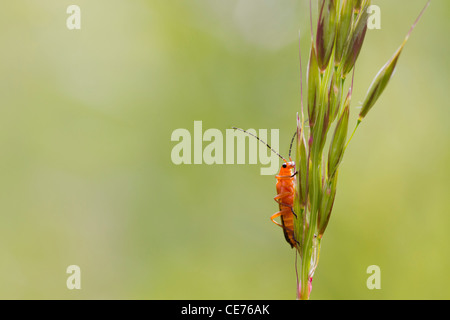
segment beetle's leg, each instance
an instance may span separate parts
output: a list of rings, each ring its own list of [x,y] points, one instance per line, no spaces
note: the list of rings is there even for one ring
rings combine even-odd
[[[292,205],[290,208],[292,213],[295,217],[296,218],[298,218],[295,212],[294,211]]]
[[[298,172],[297,170],[294,174],[286,176],[282,176],[278,175],[275,177],[278,179],[289,179],[295,177],[298,173]]]
[[[277,225],[284,229],[284,226],[276,221],[274,219],[280,216],[284,213],[284,211],[281,211],[277,212],[270,217],[271,221]]]
[[[287,192],[285,193],[281,193],[274,197],[274,200],[279,204],[290,208],[293,214],[297,219],[297,216],[293,209],[292,205],[286,204],[282,202],[281,202],[280,198],[284,198],[283,197],[291,194]]]
[[[295,217],[296,218],[297,218],[297,214],[294,212],[293,207],[292,205],[286,204],[282,202],[277,199],[274,200],[281,205],[288,207],[289,207],[292,213]]]
[[[281,227],[286,230],[293,232],[293,230],[289,228],[288,228],[281,224],[275,221],[274,219],[281,216],[286,213],[286,209],[284,209],[282,210],[277,212],[270,217],[271,220],[277,225]],[[296,214],[292,211],[292,207],[291,209],[292,213],[296,216]]]
[[[274,200],[280,204],[280,202],[278,200],[284,197],[291,195],[291,193],[287,192],[282,192],[284,193],[277,194],[274,198]]]

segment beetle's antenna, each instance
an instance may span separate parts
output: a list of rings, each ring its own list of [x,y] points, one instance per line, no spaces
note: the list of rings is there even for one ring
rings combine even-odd
[[[235,127],[232,127],[233,129],[241,131],[249,135],[254,137],[260,141],[260,142],[264,144],[273,152],[280,157],[283,161],[288,162],[284,157],[283,157],[276,151],[267,143],[262,140],[257,136],[243,129]]]
[[[296,130],[291,140],[289,151],[289,158],[291,161],[291,152],[293,144],[294,141],[296,136],[297,136],[297,130]]]

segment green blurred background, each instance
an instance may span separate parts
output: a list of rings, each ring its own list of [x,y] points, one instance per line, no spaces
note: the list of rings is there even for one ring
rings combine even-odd
[[[164,0],[11,1],[0,12],[0,150],[0,299],[295,299],[294,251],[285,243],[281,230],[268,220],[276,210],[274,176],[260,176],[260,165],[173,165],[171,133],[179,127],[192,131],[194,120],[203,120],[203,130],[214,127],[224,132],[233,125],[248,128],[279,128],[281,153],[286,155],[299,105],[298,30],[302,30],[302,58],[306,62],[309,48],[309,13],[307,0]],[[313,283],[311,299],[450,299],[450,235],[447,231],[450,223],[450,138],[448,91],[450,77],[448,41],[450,2],[434,0],[405,47],[393,80],[357,132],[341,166],[337,196],[331,220],[323,241],[320,261]],[[357,65],[351,117],[354,124],[360,103],[375,74],[399,46],[426,0],[372,1],[381,7],[381,30],[369,31]],[[81,266],[81,290],[66,289],[66,267],[72,264]],[[67,7],[75,2],[81,9],[81,30],[66,29]],[[366,285],[368,265],[381,267],[381,290],[368,290]]]

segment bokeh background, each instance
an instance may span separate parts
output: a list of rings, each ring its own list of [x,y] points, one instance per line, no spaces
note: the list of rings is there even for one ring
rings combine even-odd
[[[260,175],[260,165],[173,165],[171,133],[180,127],[192,131],[194,120],[203,120],[203,129],[216,128],[223,132],[234,125],[246,128],[280,128],[280,152],[286,155],[299,105],[298,33],[300,29],[303,60],[307,60],[309,45],[309,13],[307,0],[170,0],[10,1],[0,12],[0,299],[295,299],[294,251],[285,243],[281,230],[268,220],[276,210],[274,177]],[[404,49],[395,75],[384,94],[358,130],[341,166],[338,192],[331,220],[323,241],[319,266],[313,284],[311,299],[450,299],[450,196],[450,137],[448,91],[450,80],[448,35],[450,2],[434,0]],[[372,1],[381,7],[381,30],[369,30],[356,70],[351,123],[355,121],[360,103],[375,74],[399,46],[426,0]],[[75,264],[81,267],[81,290],[66,289],[66,267]],[[68,31],[66,7],[75,3],[81,7],[81,30]],[[368,290],[366,268],[375,264],[381,267],[381,290]]]

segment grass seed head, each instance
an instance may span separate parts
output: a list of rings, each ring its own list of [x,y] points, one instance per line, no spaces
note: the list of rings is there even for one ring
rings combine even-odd
[[[317,55],[318,65],[322,72],[326,69],[330,60],[332,54],[335,41],[336,30],[337,20],[337,8],[335,0],[321,0],[319,8],[320,12],[318,21],[316,39]]]
[[[303,118],[303,104],[301,104],[302,116],[297,115],[297,148],[296,152],[297,186],[293,204],[295,237],[298,242],[297,250],[300,258],[300,272],[297,276],[298,299],[309,299],[312,278],[317,265],[321,240],[329,221],[335,199],[339,168],[345,152],[361,121],[371,109],[384,91],[395,70],[400,55],[412,31],[431,0],[429,0],[410,30],[400,47],[378,73],[370,86],[362,106],[357,123],[349,139],[347,139],[355,65],[363,44],[367,30],[368,10],[371,0],[318,0],[319,10],[316,38],[314,38],[311,26],[311,48],[306,78],[308,82],[307,99],[308,105],[309,129]],[[341,103],[346,77],[353,69],[353,75],[351,85],[342,107]],[[332,136],[329,132],[336,119],[336,123]],[[327,141],[330,143],[328,153],[324,149]]]
[[[314,43],[312,43],[310,53],[310,57],[308,65],[307,73],[308,85],[308,111],[309,123],[311,128],[314,126],[317,115],[317,105],[319,90],[319,70]]]
[[[331,80],[328,94],[328,98],[329,102],[331,115],[330,122],[331,124],[335,120],[339,112],[340,103],[341,103],[342,86],[342,82],[340,77],[335,73],[334,72]]]
[[[363,102],[362,108],[359,115],[359,121],[362,121],[364,118],[374,105],[383,92],[390,80],[393,74],[401,52],[403,47],[403,44],[397,51],[394,55],[381,69],[375,77],[370,86],[365,98]]]
[[[318,238],[322,238],[329,221],[334,203],[336,193],[337,181],[338,174],[336,173],[326,184],[323,191],[322,196],[322,200],[321,205],[319,211],[317,224],[318,230]]]
[[[353,2],[355,0],[344,0],[340,12],[338,19],[336,36],[335,51],[335,65],[339,65],[342,59],[346,45],[347,45],[350,38],[354,16],[353,11],[354,11]]]
[[[360,112],[358,122],[361,122],[374,105],[385,89],[395,71],[398,60],[403,49],[405,45],[408,40],[410,35],[413,30],[430,3],[429,0],[410,29],[403,42],[388,62],[383,66],[375,77],[370,86],[365,98],[363,102],[362,108]]]
[[[342,59],[343,66],[342,69],[342,76],[344,77],[351,71],[355,64],[361,50],[365,37],[367,30],[367,26],[368,14],[367,9],[371,2],[369,1],[364,2],[361,10],[353,24],[352,28],[352,32],[349,40],[344,52]]]
[[[340,163],[342,159],[346,143],[348,127],[349,113],[349,109],[351,93],[349,92],[347,96],[342,114],[337,123],[334,134],[332,138],[328,155],[328,176],[333,177],[337,170]]]

